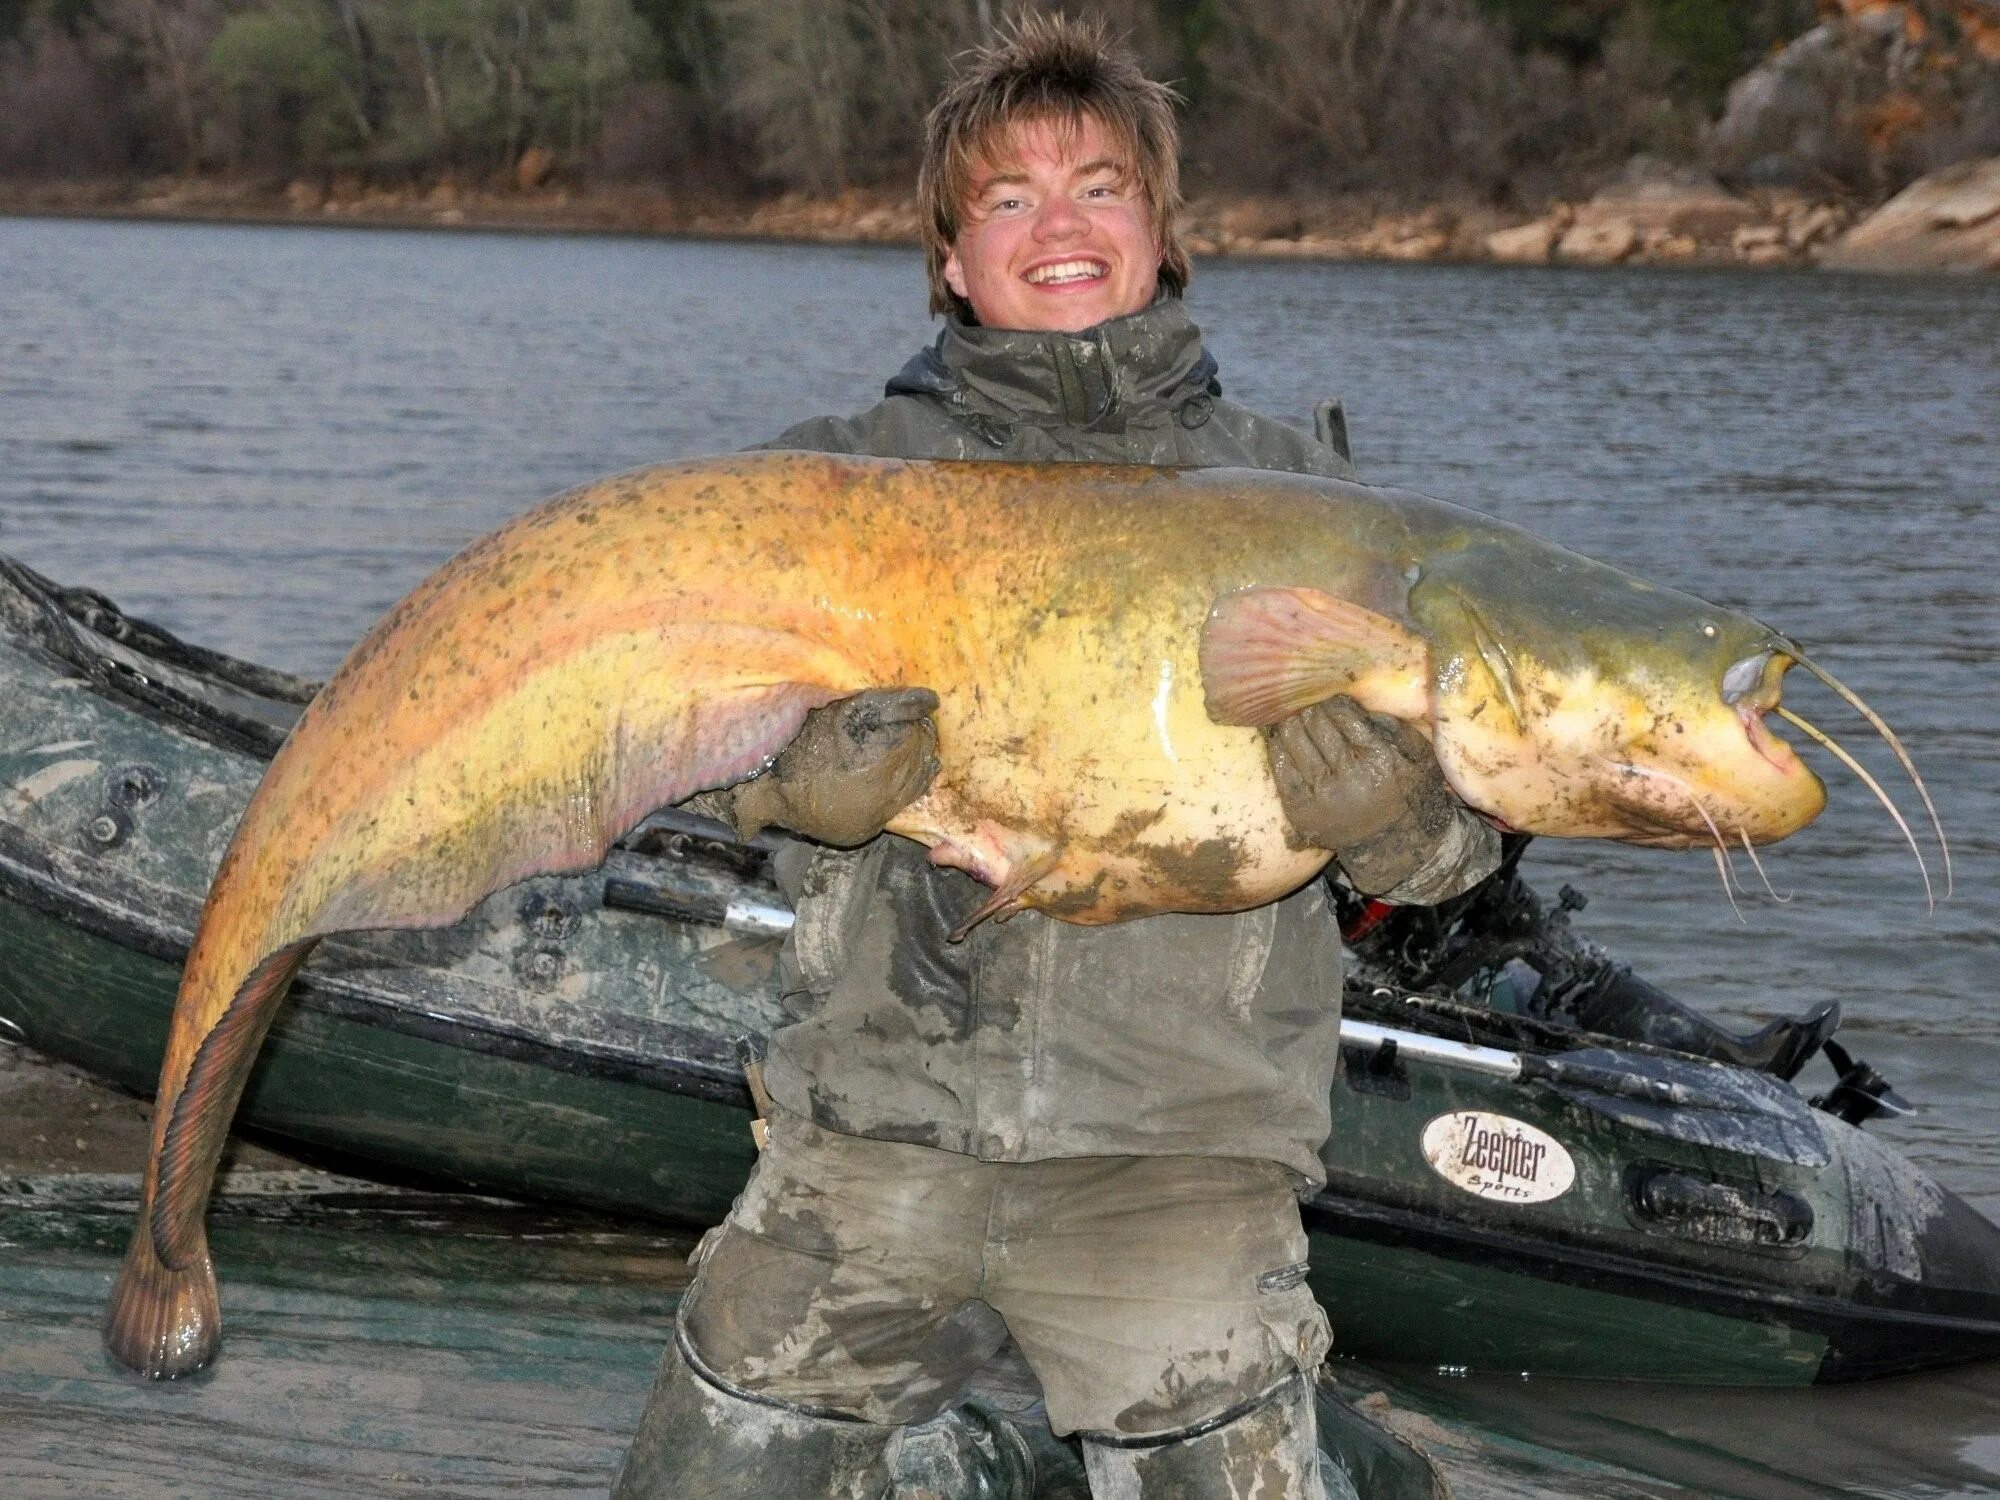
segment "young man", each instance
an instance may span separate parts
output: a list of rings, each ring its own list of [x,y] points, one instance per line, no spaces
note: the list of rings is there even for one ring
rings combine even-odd
[[[775,1105],[766,1152],[726,1224],[710,1236],[618,1489],[622,1497],[887,1495],[901,1431],[943,1411],[1010,1336],[1042,1384],[1053,1429],[1080,1434],[1096,1496],[1320,1496],[1309,1380],[1329,1344],[1326,1321],[1304,1283],[1306,1244],[1295,1197],[1319,1184],[1338,1040],[1341,945],[1318,882],[1271,906],[1231,916],[1170,915],[1088,929],[1029,914],[946,939],[984,890],[882,828],[934,773],[931,695],[916,688],[862,695],[817,711],[775,766],[726,797],[739,829],[775,823],[819,841],[781,856],[779,875],[799,913],[781,971],[794,1022],[772,1035],[764,1080]],[[921,179],[933,307],[948,324],[866,414],[796,426],[771,446],[909,457],[1257,466],[1351,478],[1343,456],[1226,400],[1179,296],[1190,270],[1173,225],[1178,199],[1172,96],[1090,28],[1033,20],[978,58],[933,111]],[[1269,743],[1276,786],[1300,839],[1335,852],[1349,882],[1400,901],[1438,901],[1493,868],[1495,836],[1450,796],[1422,738],[1337,699],[1276,728]]]

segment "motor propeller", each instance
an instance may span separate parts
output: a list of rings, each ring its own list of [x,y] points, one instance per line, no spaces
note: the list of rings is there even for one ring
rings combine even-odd
[[[1916,1106],[1899,1094],[1882,1074],[1872,1065],[1854,1058],[1850,1052],[1835,1041],[1829,1039],[1823,1043],[1823,1051],[1836,1071],[1837,1079],[1833,1088],[1809,1101],[1814,1108],[1823,1110],[1858,1128],[1879,1113],[1899,1118],[1915,1113]]]

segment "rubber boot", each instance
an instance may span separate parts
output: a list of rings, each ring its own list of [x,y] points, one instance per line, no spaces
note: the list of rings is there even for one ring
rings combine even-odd
[[[1294,1377],[1262,1396],[1206,1422],[1173,1432],[1133,1440],[1085,1434],[1082,1445],[1093,1500],[1308,1500],[1345,1500],[1355,1493],[1336,1469],[1330,1476],[1323,1469],[1310,1390],[1305,1377]]]
[[[1041,1465],[1030,1441],[1007,1416],[962,1404],[925,1423],[900,1429],[892,1463],[894,1500],[1026,1500],[1041,1493],[1038,1483]]]
[[[1795,1018],[1781,1019],[1747,1035],[1734,1033],[1620,967],[1593,992],[1570,1001],[1571,1014],[1578,1025],[1609,1036],[1648,1043],[1771,1074],[1786,1081],[1794,1077],[1839,1027],[1841,1016],[1838,1001],[1826,1001]]]
[[[883,1500],[892,1493],[892,1465],[902,1428],[821,1414],[736,1391],[697,1370],[677,1331],[666,1353],[635,1436],[612,1490],[614,1500]]]

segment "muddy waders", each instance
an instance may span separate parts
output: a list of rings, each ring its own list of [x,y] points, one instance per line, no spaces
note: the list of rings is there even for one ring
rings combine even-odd
[[[613,1500],[649,1500],[699,1495],[721,1500],[1031,1500],[1046,1493],[1080,1500],[1074,1466],[1038,1420],[1035,1444],[1006,1417],[963,1406],[916,1426],[891,1426],[813,1411],[732,1389],[706,1371],[679,1337],[670,1342],[637,1434],[613,1489]],[[1084,1436],[1080,1445],[1091,1500],[1358,1500],[1352,1484],[1319,1453],[1309,1381],[1296,1375],[1269,1392],[1200,1424],[1148,1437]]]
[[[697,1365],[697,1358],[679,1336],[670,1342],[637,1433],[612,1491],[615,1500],[872,1500],[1026,1500],[1037,1493],[1037,1467],[1028,1443],[1010,1424],[975,1408],[958,1408],[920,1426],[891,1426],[809,1409],[735,1390]]]
[[[1337,1469],[1327,1476],[1319,1449],[1309,1378],[1300,1374],[1248,1403],[1195,1426],[1146,1438],[1083,1437],[1082,1445],[1093,1500],[1243,1500],[1247,1497],[1281,1497],[1285,1500],[1347,1500],[1355,1493]]]

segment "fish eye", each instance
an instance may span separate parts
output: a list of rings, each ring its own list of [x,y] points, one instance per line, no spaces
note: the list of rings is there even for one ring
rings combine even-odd
[[[1718,633],[1717,628],[1713,623],[1704,623],[1701,627],[1703,635],[1711,639],[1716,637]]]

